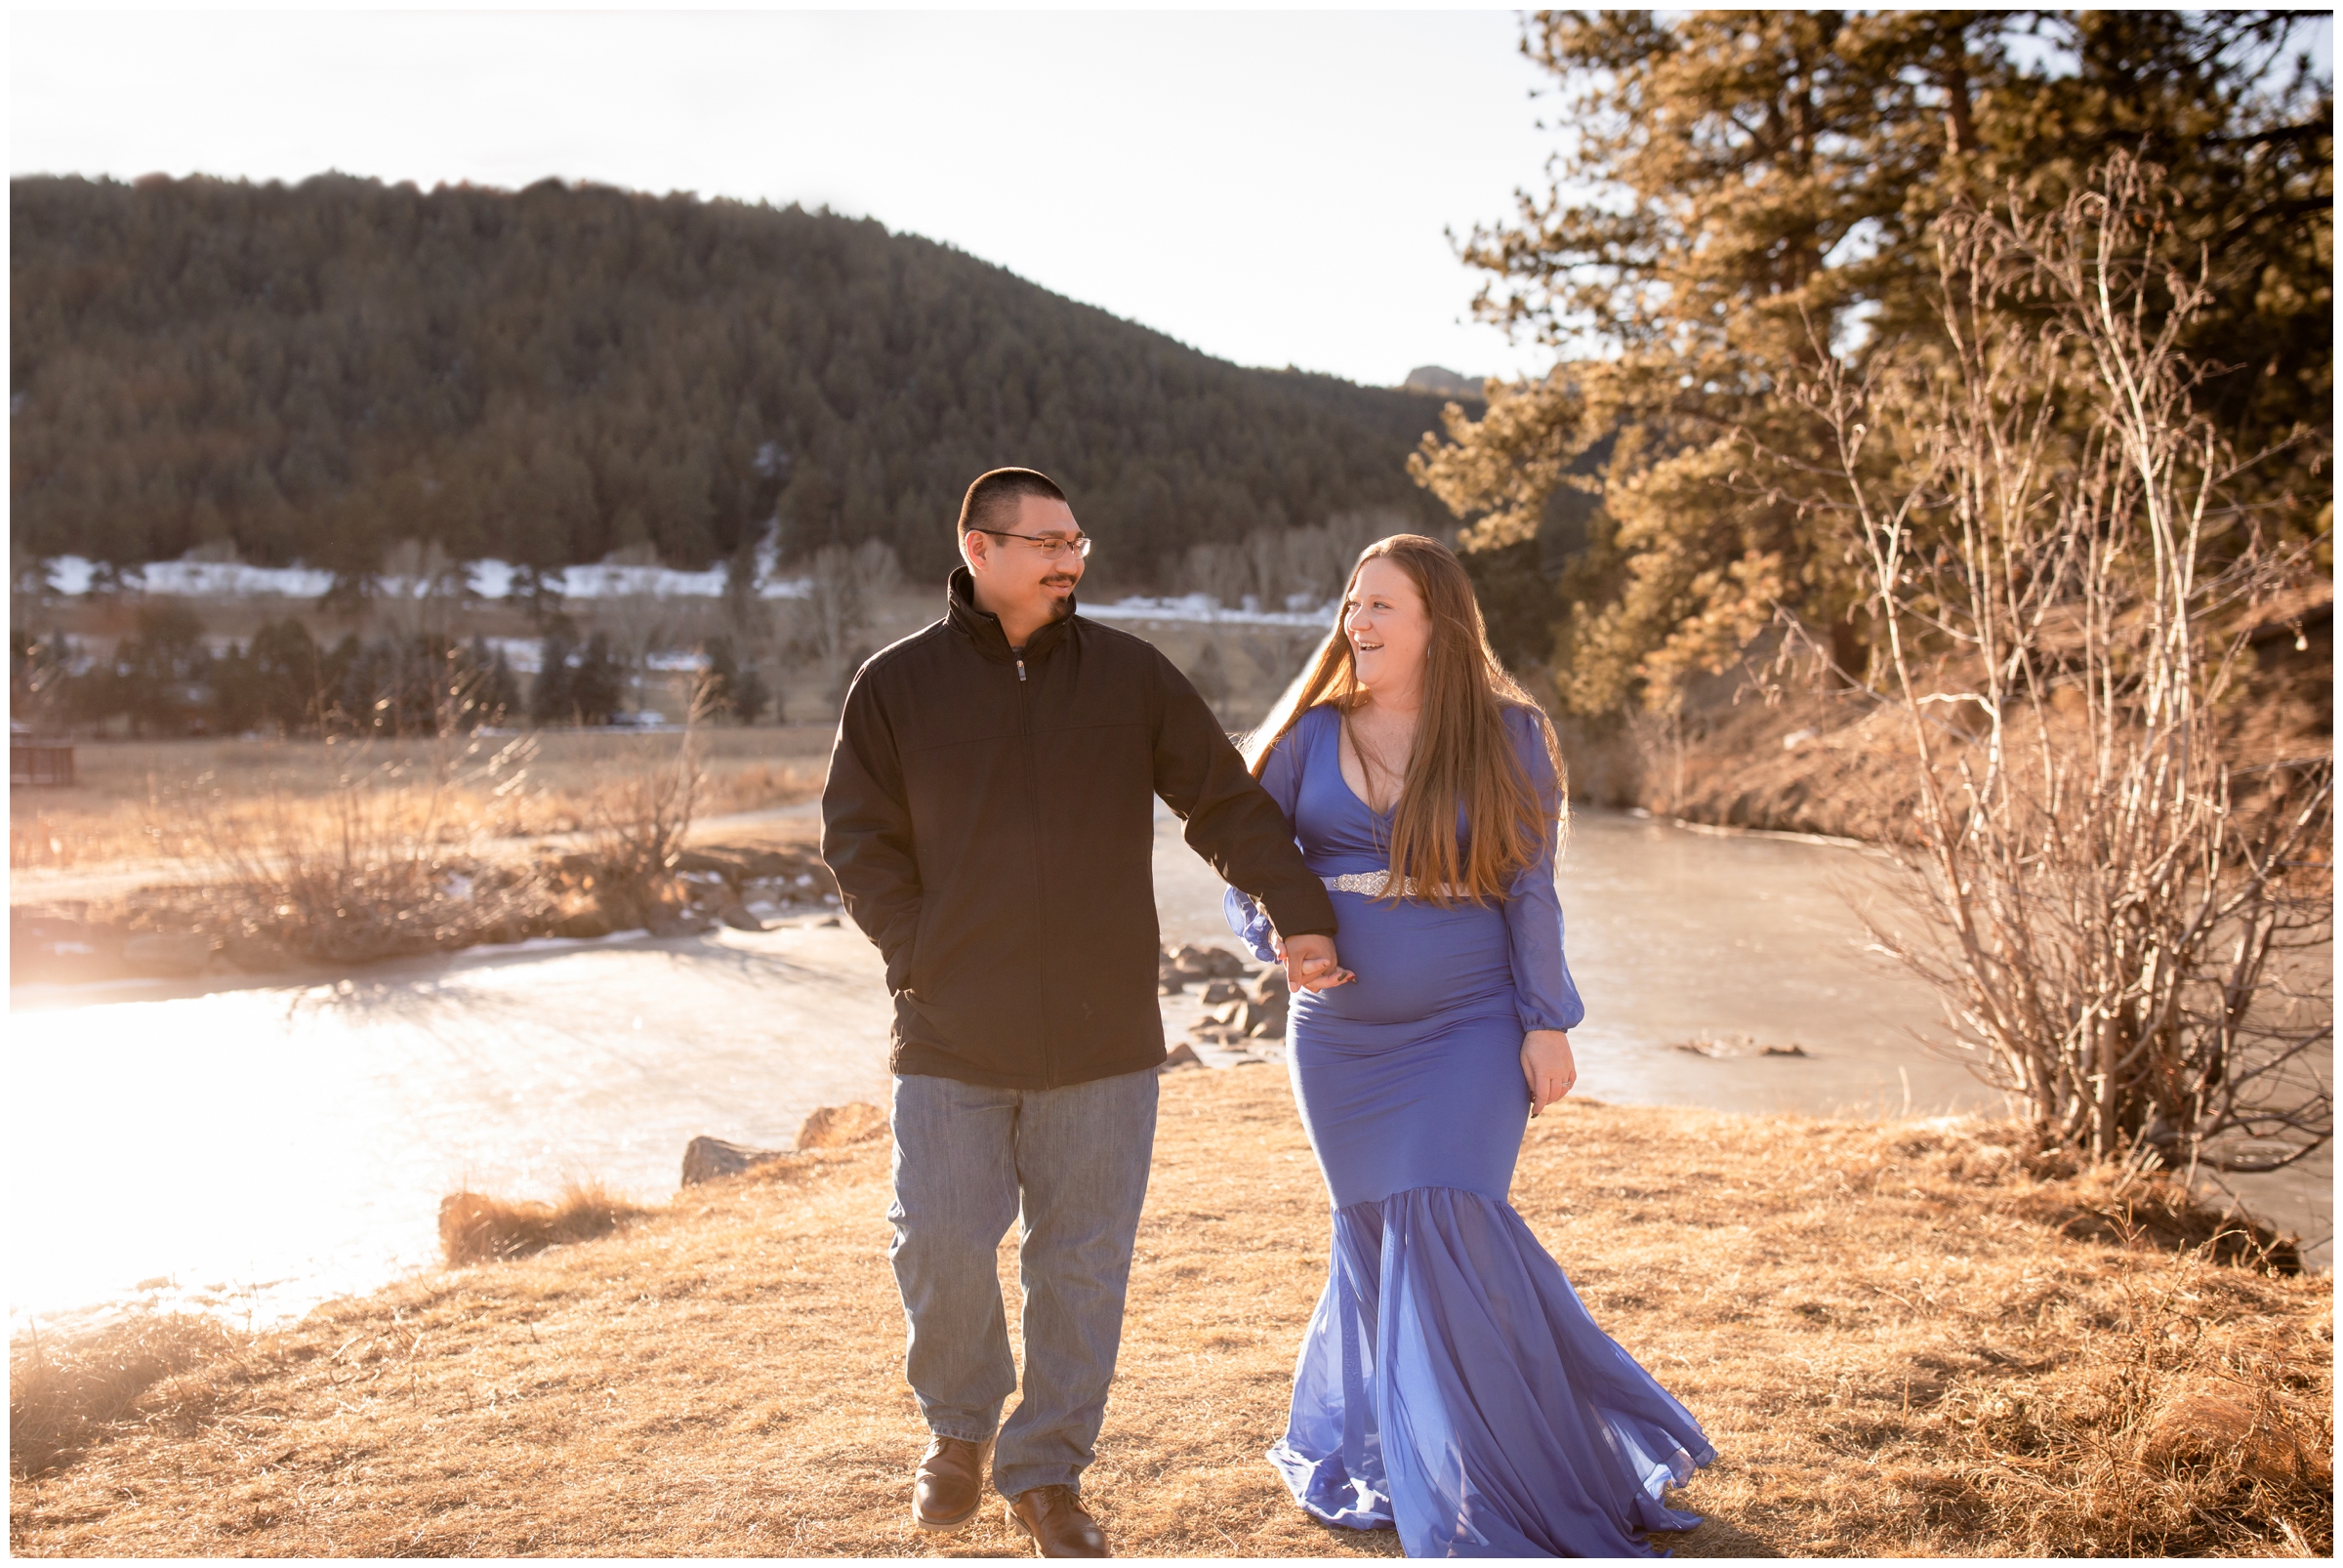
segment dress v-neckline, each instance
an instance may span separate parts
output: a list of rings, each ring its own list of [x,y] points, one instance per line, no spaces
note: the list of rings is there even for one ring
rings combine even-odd
[[[1336,710],[1333,721],[1336,775],[1345,792],[1368,813],[1372,820],[1379,823],[1395,814],[1398,802],[1389,810],[1377,810],[1353,787],[1342,769],[1340,753],[1343,731],[1340,713]],[[1362,774],[1365,770],[1364,760],[1362,756]]]

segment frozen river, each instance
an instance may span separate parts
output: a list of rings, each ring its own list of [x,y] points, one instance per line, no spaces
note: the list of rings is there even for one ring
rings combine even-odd
[[[573,1176],[650,1200],[673,1191],[684,1143],[698,1133],[784,1148],[813,1107],[884,1096],[887,1004],[876,954],[853,928],[802,921],[762,933],[533,945],[371,969],[332,985],[163,983],[15,990],[10,1038],[11,1321],[144,1294],[272,1319],[434,1262],[436,1202],[461,1184],[513,1196],[548,1196]],[[1846,895],[1864,896],[1873,862],[1862,850],[1760,836],[1713,834],[1590,811],[1579,816],[1560,879],[1573,967],[1590,1012],[1575,1035],[1583,1093],[1604,1100],[1859,1115],[1998,1107],[1997,1097],[1913,1041],[1936,1017],[1928,994],[1865,949]],[[1219,913],[1220,886],[1159,808],[1157,893],[1166,940],[1231,942]],[[2324,1164],[2262,1198],[2312,1237],[2327,1234],[2332,1202]],[[1676,1049],[1684,1041],[1737,1037],[1805,1054],[1713,1059]]]

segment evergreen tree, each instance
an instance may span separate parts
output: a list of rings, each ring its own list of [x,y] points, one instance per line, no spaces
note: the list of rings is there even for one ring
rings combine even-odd
[[[620,708],[625,687],[626,669],[615,653],[606,633],[595,632],[579,654],[570,681],[570,705],[577,723],[585,725],[607,724]]]
[[[209,683],[213,661],[205,644],[202,624],[192,609],[180,600],[163,599],[141,606],[137,614],[134,634],[118,643],[110,670],[112,690],[105,711],[127,716],[134,734],[185,735],[208,729],[213,693]]]
[[[734,651],[732,640],[724,635],[709,638],[703,645],[703,653],[708,662],[703,678],[703,699],[716,717],[728,718],[745,726],[754,724],[771,700],[770,690],[753,665],[744,670]]]
[[[773,692],[757,667],[751,665],[741,672],[731,695],[731,710],[738,722],[744,726],[756,725],[766,709],[773,705]]]
[[[212,693],[211,727],[220,734],[240,735],[254,730],[266,716],[266,694],[254,663],[244,647],[231,643],[226,651],[213,660],[207,675]]]
[[[1832,629],[1841,664],[1862,668],[1857,586],[1801,496],[1749,482],[1749,442],[1807,454],[1828,449],[1820,429],[1784,392],[1832,350],[1853,355],[1934,332],[1923,298],[1936,265],[1928,225],[1957,203],[2016,196],[2038,211],[2059,203],[2110,149],[2133,148],[2166,169],[2177,211],[2168,253],[2211,267],[2222,303],[2194,327],[2190,352],[2228,367],[2210,390],[2241,450],[2296,428],[2323,433],[2331,423],[2331,82],[2284,56],[2309,13],[1779,12],[1542,14],[1526,23],[1524,50],[1555,77],[1575,142],[1549,165],[1550,189],[1522,199],[1515,220],[1476,231],[1464,256],[1491,274],[1481,312],[1568,354],[1545,379],[1508,390],[1477,420],[1457,416],[1415,464],[1418,477],[1471,526],[1485,595],[1500,577],[1537,570],[1537,583],[1493,593],[1516,624],[1545,598],[1566,699],[1584,712],[1610,709],[1636,692],[1662,703],[1691,670],[1722,667],[1782,606]],[[2262,493],[2274,524],[2313,536],[2326,526],[2323,440],[2310,440],[2265,474]]]
[[[735,716],[740,676],[739,666],[729,637],[717,636],[706,639],[701,651],[707,663],[701,677],[698,700],[705,703],[711,717],[730,718]]]
[[[518,683],[503,648],[491,649],[481,635],[475,634],[468,651],[466,719],[469,727],[506,725],[523,713]]]
[[[322,726],[326,688],[319,648],[305,623],[290,615],[281,621],[265,624],[255,633],[247,651],[249,677],[257,689],[258,720],[286,734],[315,732]]]
[[[548,724],[572,722],[574,715],[575,642],[566,633],[556,630],[547,635],[540,646],[539,668],[530,696],[529,716],[537,724]]]

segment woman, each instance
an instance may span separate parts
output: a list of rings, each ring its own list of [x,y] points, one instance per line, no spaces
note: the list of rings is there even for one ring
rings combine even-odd
[[[1368,547],[1354,571],[1339,625],[1254,739],[1253,767],[1286,810],[1308,862],[1335,892],[1342,969],[1301,977],[1289,1027],[1295,1092],[1334,1201],[1331,1275],[1299,1352],[1288,1432],[1269,1455],[1304,1509],[1333,1525],[1397,1529],[1408,1555],[1646,1555],[1633,1531],[1690,1528],[1698,1517],[1663,1507],[1662,1491],[1714,1457],[1691,1415],[1592,1322],[1561,1271],[1505,1200],[1527,1119],[1567,1095],[1577,1077],[1566,1031],[1584,1013],[1565,963],[1553,864],[1565,802],[1551,727],[1495,660],[1464,570],[1444,547],[1402,534]],[[1261,958],[1273,956],[1274,934],[1242,894],[1230,894],[1231,919]]]

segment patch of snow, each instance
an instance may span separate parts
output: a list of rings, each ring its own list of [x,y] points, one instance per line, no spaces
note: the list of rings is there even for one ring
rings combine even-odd
[[[722,594],[727,574],[720,568],[698,572],[682,572],[656,566],[596,564],[565,567],[557,582],[562,598],[580,599],[624,597],[678,598],[716,598]]]
[[[333,573],[302,566],[275,568],[233,563],[180,560],[148,563],[124,577],[136,577],[139,586],[148,594],[176,597],[249,598],[271,596],[313,598],[321,596],[332,586]]]
[[[334,573],[307,566],[267,567],[226,562],[176,560],[124,569],[123,585],[155,596],[223,598],[269,597],[316,599],[333,585]],[[722,566],[690,573],[663,567],[602,563],[571,566],[548,579],[548,586],[566,599],[591,600],[625,596],[686,598],[720,598],[728,575]],[[513,593],[518,570],[513,563],[491,558],[469,563],[462,569],[468,592],[483,599],[503,599]],[[99,563],[77,556],[62,556],[45,564],[49,588],[63,597],[81,597],[92,591]],[[807,578],[774,579],[775,562],[769,550],[759,552],[759,596],[769,600],[806,598],[812,588]],[[435,587],[432,580],[381,575],[374,586],[385,597],[406,598],[426,598]]]
[[[95,570],[94,563],[83,557],[68,556],[59,557],[48,565],[47,580],[53,591],[70,597],[78,597],[88,593]]]
[[[483,598],[505,598],[512,591],[515,570],[510,563],[493,558],[471,563],[467,571],[467,581],[471,592]]]
[[[492,655],[501,653],[512,670],[518,674],[537,675],[542,667],[542,641],[515,638],[488,638],[483,640]]]
[[[122,571],[123,585],[156,596],[246,598],[268,596],[314,598],[324,594],[334,581],[331,572],[300,566],[276,568],[224,562],[183,560],[151,563]],[[97,576],[98,562],[76,556],[62,556],[47,563],[47,579],[53,591],[70,598],[88,594]]]
[[[1245,607],[1225,608],[1210,596],[1200,593],[1174,598],[1129,597],[1111,603],[1082,605],[1080,613],[1094,619],[1296,627],[1322,630],[1330,625],[1336,605],[1291,607],[1281,611],[1261,610],[1255,598],[1248,595]]]

